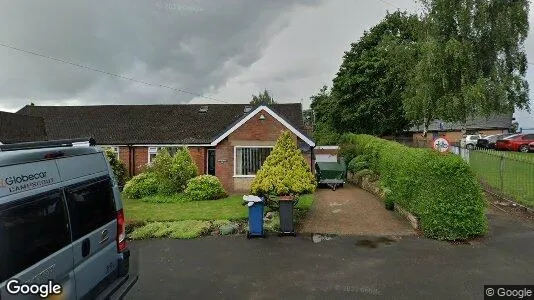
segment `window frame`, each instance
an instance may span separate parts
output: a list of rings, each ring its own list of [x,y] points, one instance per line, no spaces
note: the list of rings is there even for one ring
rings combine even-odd
[[[233,177],[236,178],[253,178],[257,175],[238,175],[237,172],[237,149],[250,148],[270,148],[272,152],[272,148],[273,150],[274,146],[243,146],[239,145],[241,146],[234,146],[233,163],[233,173],[234,171]]]
[[[151,154],[153,154],[157,155],[158,150],[159,152],[160,147],[153,146],[149,146],[147,150],[148,155],[147,160],[147,164],[151,164],[152,163]]]

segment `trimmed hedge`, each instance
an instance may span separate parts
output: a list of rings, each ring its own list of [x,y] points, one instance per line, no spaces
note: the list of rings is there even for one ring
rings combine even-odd
[[[441,154],[429,149],[423,149],[409,148],[398,143],[367,135],[360,135],[350,134],[343,137],[344,143],[349,143],[356,146],[358,154],[366,155],[370,161],[370,168],[379,175],[381,185],[391,191],[388,195],[388,200],[398,204],[420,218],[420,223],[423,234],[428,237],[443,240],[454,240],[471,238],[485,234],[488,229],[488,223],[485,214],[485,203],[480,185],[469,165],[458,156],[450,153],[446,154]]]
[[[355,173],[361,170],[362,170],[366,169],[370,167],[369,156],[365,155],[360,155],[353,158],[350,161],[347,168],[350,172]]]

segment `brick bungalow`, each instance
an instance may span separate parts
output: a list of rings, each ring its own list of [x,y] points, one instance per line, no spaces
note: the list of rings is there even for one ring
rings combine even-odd
[[[36,122],[41,119],[46,130],[47,140],[85,137],[89,136],[94,137],[99,145],[112,147],[118,154],[121,161],[125,162],[130,175],[138,174],[156,155],[159,148],[165,147],[172,151],[183,146],[188,148],[201,174],[216,175],[228,191],[247,191],[256,172],[270,152],[281,131],[290,130],[309,164],[313,165],[312,157],[315,143],[307,136],[302,116],[302,108],[300,104],[280,104],[254,107],[241,104],[213,104],[211,105],[115,105],[93,106],[26,106],[16,113],[24,118],[31,118]]]

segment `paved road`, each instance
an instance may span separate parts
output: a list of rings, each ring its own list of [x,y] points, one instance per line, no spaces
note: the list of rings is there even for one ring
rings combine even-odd
[[[336,189],[336,192],[329,189],[319,189],[315,194],[315,201],[308,217],[303,224],[301,231],[309,233],[333,233],[343,235],[413,235],[414,231],[405,220],[395,213],[384,209],[384,203],[373,195],[361,189],[345,183],[343,188]]]
[[[488,238],[469,245],[456,245],[408,235],[397,241],[374,243],[378,238],[354,237],[339,237],[316,243],[308,236],[278,238],[274,236],[266,239],[248,240],[242,236],[222,237],[208,237],[190,241],[176,240],[157,240],[132,243],[132,248],[141,255],[140,267],[142,276],[127,299],[344,299],[483,299],[483,284],[534,284],[534,227],[514,220],[492,210],[489,214],[492,230]]]

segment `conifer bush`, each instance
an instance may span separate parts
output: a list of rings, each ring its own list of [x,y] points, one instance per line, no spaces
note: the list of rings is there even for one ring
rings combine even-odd
[[[316,187],[316,179],[292,136],[289,131],[284,131],[279,137],[273,149],[256,175],[251,185],[251,193],[255,195],[273,195],[277,196],[310,194],[314,192]]]

